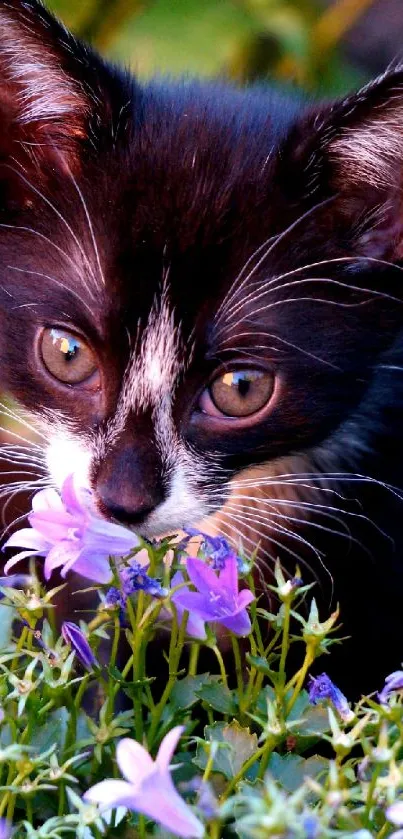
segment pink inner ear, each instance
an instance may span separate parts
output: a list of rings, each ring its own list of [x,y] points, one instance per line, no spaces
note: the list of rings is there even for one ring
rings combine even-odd
[[[20,10],[0,9],[0,106],[3,122],[7,127],[9,137],[13,140],[14,152],[16,139],[29,155],[39,161],[42,155],[49,154],[50,149],[66,152],[71,161],[74,141],[85,136],[85,125],[89,112],[89,102],[79,81],[69,74],[67,69],[71,61],[71,53],[68,49],[68,36],[61,27],[58,37],[46,26],[40,9],[31,8],[32,27],[28,27],[25,20],[20,19]]]

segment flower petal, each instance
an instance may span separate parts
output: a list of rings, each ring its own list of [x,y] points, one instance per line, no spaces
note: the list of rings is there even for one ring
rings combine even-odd
[[[76,488],[74,474],[70,474],[64,481],[61,491],[61,498],[62,504],[68,511],[74,515],[78,515],[82,516],[85,511],[85,508],[80,497],[80,491]]]
[[[252,592],[248,589],[242,589],[237,598],[237,604],[239,609],[243,609],[256,599]]]
[[[176,790],[169,775],[165,773],[154,773],[143,782],[140,793],[133,796],[133,809],[146,815],[179,837],[186,839],[201,839],[205,834],[204,826]]]
[[[234,634],[242,636],[248,635],[251,631],[251,622],[248,614],[245,609],[231,616],[218,618],[218,622],[220,623],[234,633]]]
[[[386,812],[387,820],[398,826],[403,826],[403,801],[396,801],[387,808]]]
[[[44,511],[36,513],[32,513],[27,517],[32,528],[36,530],[50,542],[54,543],[67,538],[72,538],[72,534],[76,529],[80,530],[82,526],[82,522],[78,520],[65,511]]]
[[[105,780],[91,787],[84,795],[84,800],[96,804],[100,804],[102,809],[116,808],[120,806],[131,807],[133,800],[133,788],[131,784],[124,781],[110,779],[112,780]]]
[[[168,732],[163,739],[159,748],[155,763],[162,770],[168,770],[173,755],[177,745],[184,730],[184,726],[176,726]]]
[[[57,543],[49,552],[45,560],[44,569],[45,580],[49,579],[54,569],[63,566],[63,571],[65,566],[73,564],[79,553],[79,543],[77,544],[65,540]]]
[[[190,592],[183,590],[174,595],[173,600],[174,604],[179,606],[182,610],[186,610],[205,621],[209,621],[214,620],[221,615],[219,608],[215,606],[214,602],[210,601],[207,596],[198,592]]]
[[[50,545],[48,541],[39,533],[33,529],[29,528],[24,528],[13,533],[3,545],[3,550],[8,547],[21,547],[37,551],[48,550]]]
[[[217,592],[221,590],[222,588],[218,577],[214,570],[199,558],[191,557],[187,557],[186,568],[190,579],[194,586],[203,594],[209,595],[211,591]]]
[[[63,577],[69,569],[75,572],[86,578],[102,584],[110,582],[112,578],[112,572],[110,566],[108,555],[101,551],[97,553],[84,548],[79,553],[74,561],[69,564],[68,568],[63,570]]]
[[[32,499],[32,509],[34,512],[53,511],[62,511],[64,510],[62,501],[57,491],[52,488],[47,488],[36,493]]]
[[[200,640],[205,640],[207,636],[205,626],[205,621],[197,615],[189,613],[186,629],[187,635]]]
[[[136,788],[141,784],[143,779],[155,770],[155,765],[151,757],[144,747],[136,741],[129,738],[125,738],[119,741],[116,752],[117,761],[121,772],[130,783]]]
[[[236,556],[232,553],[227,558],[224,566],[219,575],[219,582],[220,588],[228,594],[237,595],[238,593],[238,569]]]
[[[4,573],[7,575],[12,567],[19,562],[26,558],[31,557],[37,555],[42,555],[46,552],[33,551],[31,550],[27,550],[18,553],[7,562],[4,567]]]

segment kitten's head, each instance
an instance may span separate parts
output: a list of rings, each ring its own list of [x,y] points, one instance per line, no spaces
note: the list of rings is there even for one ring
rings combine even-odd
[[[78,42],[34,0],[0,2],[0,311],[1,385],[39,420],[47,439],[47,460],[52,480],[59,486],[72,470],[92,485],[103,514],[131,524],[147,537],[193,524],[221,507],[231,491],[231,481],[252,467],[274,475],[283,463],[317,450],[337,452],[337,442],[346,423],[355,425],[401,327],[402,279],[398,264],[402,249],[402,163],[403,69],[397,69],[340,103],[312,108],[277,93],[233,90],[223,85],[192,82],[140,84],[111,67]],[[363,429],[349,436],[350,451],[341,451],[346,461],[367,444]]]

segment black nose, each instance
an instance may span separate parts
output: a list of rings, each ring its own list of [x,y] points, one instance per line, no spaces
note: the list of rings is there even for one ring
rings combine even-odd
[[[140,446],[138,441],[135,447],[130,439],[129,444],[122,440],[120,445],[108,453],[106,458],[101,462],[98,472],[94,477],[94,488],[99,508],[102,514],[127,525],[140,526],[164,499],[165,495],[161,475],[160,465],[151,446]]]
[[[133,498],[132,505],[128,508],[124,506],[117,504],[115,498],[109,499],[107,495],[98,490],[98,494],[101,507],[104,513],[123,524],[136,526],[142,524],[153,511],[158,503],[150,504],[142,503],[139,499],[138,506],[132,506],[135,502]]]

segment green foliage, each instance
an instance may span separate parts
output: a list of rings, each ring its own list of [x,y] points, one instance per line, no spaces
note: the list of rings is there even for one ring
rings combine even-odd
[[[273,78],[283,83],[296,82],[307,88],[337,94],[363,81],[358,72],[342,57],[340,46],[343,36],[374,0],[336,0],[332,8],[325,11],[319,0],[49,0],[50,5],[77,33],[90,40],[110,57],[129,63],[138,74],[147,76],[153,73],[192,74],[207,76],[225,75],[240,81]]]
[[[309,590],[298,579],[287,581],[277,566],[273,589],[279,608],[258,621],[259,608],[252,608],[253,628],[241,647],[235,635],[224,663],[211,625],[206,641],[187,640],[182,619],[180,627],[172,614],[167,644],[150,644],[171,607],[169,593],[159,602],[141,591],[131,596],[128,607],[131,629],[122,627],[115,607],[105,608],[103,591],[93,619],[80,627],[96,654],[100,637],[110,637],[111,661],[83,673],[71,650],[46,616],[58,591],[44,593],[32,567],[28,590],[4,589],[0,608],[10,617],[0,650],[0,819],[6,816],[15,825],[14,839],[75,836],[85,839],[120,836],[128,839],[169,838],[163,829],[135,813],[115,813],[107,820],[95,805],[84,803],[83,792],[102,779],[120,777],[115,750],[120,738],[134,737],[154,755],[164,736],[178,723],[185,728],[180,750],[174,758],[176,786],[204,823],[206,839],[232,836],[244,839],[269,837],[330,839],[338,836],[348,839],[386,839],[395,829],[386,816],[387,807],[403,799],[403,722],[402,681],[397,673],[397,688],[383,704],[364,697],[353,709],[328,698],[313,706],[304,685],[311,664],[333,645],[336,614],[323,621]],[[300,668],[293,674],[286,672],[290,646],[300,650]],[[124,634],[129,641],[128,661],[115,665],[119,643]],[[163,563],[160,546],[148,548],[152,566]],[[150,662],[159,678],[149,676]],[[250,571],[244,581],[253,588]],[[203,672],[198,673],[199,656],[203,662]]]

